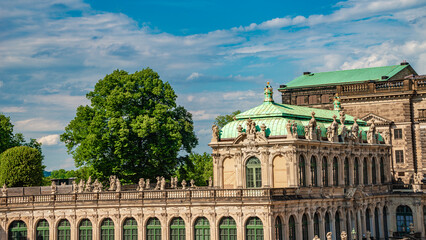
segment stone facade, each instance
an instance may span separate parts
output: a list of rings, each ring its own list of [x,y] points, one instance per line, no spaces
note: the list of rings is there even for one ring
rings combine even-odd
[[[333,109],[332,99],[336,94],[341,98],[342,106],[346,113],[369,122],[374,119],[380,131],[388,130],[391,134],[391,143],[393,147],[392,158],[396,177],[401,179],[407,183],[412,182],[414,174],[418,172],[426,172],[426,152],[425,148],[426,128],[426,94],[426,75],[420,76],[409,66],[386,81],[370,81],[360,82],[352,84],[348,83],[338,85],[313,87],[303,87],[291,89],[287,89],[283,84],[279,90],[282,94],[282,103],[308,106],[316,108]],[[401,154],[402,158],[397,158],[396,153]],[[395,135],[395,130],[398,131]]]
[[[9,188],[3,187],[0,199],[0,239],[56,240],[61,239],[77,240],[82,239],[129,239],[140,240],[151,239],[178,240],[212,239],[216,240],[245,239],[305,240],[314,238],[339,240],[347,234],[347,239],[360,240],[367,236],[377,239],[388,239],[404,235],[426,238],[426,196],[423,192],[420,174],[415,176],[413,185],[395,184],[395,165],[392,160],[393,146],[384,132],[382,137],[377,132],[381,124],[365,126],[365,122],[356,120],[340,111],[323,111],[316,109],[301,108],[292,112],[279,112],[290,107],[273,103],[272,88],[268,85],[265,89],[265,103],[254,109],[243,113],[222,129],[213,126],[211,143],[213,162],[213,185],[208,187],[196,187],[189,181],[177,186],[174,179],[170,188],[163,178],[159,178],[154,188],[143,179],[136,185],[123,186],[117,177],[111,176],[109,186],[103,187],[97,180],[57,186],[55,181],[49,187]],[[285,126],[280,126],[284,115],[287,122]],[[375,119],[382,119],[374,115],[368,116]]]

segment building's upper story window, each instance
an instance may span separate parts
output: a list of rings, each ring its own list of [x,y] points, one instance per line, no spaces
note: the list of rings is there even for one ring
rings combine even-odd
[[[402,163],[404,162],[403,151],[404,150],[395,150],[395,157],[396,163]]]
[[[402,139],[402,129],[394,129],[394,139]]]

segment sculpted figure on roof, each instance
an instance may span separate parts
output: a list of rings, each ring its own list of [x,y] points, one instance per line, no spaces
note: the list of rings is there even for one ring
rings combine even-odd
[[[211,141],[214,142],[220,141],[219,140],[219,129],[217,125],[212,125],[212,137]]]
[[[374,119],[373,119],[369,129],[367,133],[367,142],[371,144],[375,144],[376,142],[376,127],[374,121],[375,123]]]

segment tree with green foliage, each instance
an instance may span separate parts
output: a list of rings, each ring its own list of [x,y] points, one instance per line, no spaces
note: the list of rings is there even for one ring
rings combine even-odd
[[[219,128],[223,128],[227,123],[234,121],[234,117],[242,112],[239,110],[238,110],[228,115],[220,115],[215,118],[215,120],[214,124],[218,126]]]
[[[213,177],[213,167],[212,156],[207,153],[199,154],[195,153],[191,153],[186,160],[184,164],[179,167],[176,172],[176,176],[181,180],[185,179],[186,180],[194,179],[197,186],[204,186],[208,185],[208,181],[210,177]]]
[[[6,184],[9,187],[17,187],[38,186],[42,185],[43,181],[43,171],[45,167],[42,164],[43,157],[40,151],[34,148],[26,146],[17,146],[9,149],[3,152],[0,156],[0,185]]]
[[[96,174],[91,167],[84,166],[76,170],[67,170],[63,169],[55,170],[52,171],[50,176],[48,177],[51,179],[64,179],[75,178],[78,180],[82,179],[86,180],[91,176]]]
[[[130,74],[124,71],[117,70],[100,80],[95,86],[94,90],[85,95],[91,102],[91,106],[78,106],[75,118],[69,123],[61,137],[61,141],[65,142],[68,152],[74,157],[77,167],[88,166],[93,168],[96,177],[104,180],[112,174],[127,182],[137,182],[139,178],[154,178],[159,175],[170,176],[182,160],[177,153],[189,152],[197,145],[197,139],[194,133],[192,115],[182,107],[176,104],[176,94],[168,82],[164,83],[156,72],[148,68],[141,71]]]
[[[20,133],[13,134],[13,127],[14,127],[10,120],[10,117],[6,117],[5,115],[1,114],[0,115],[0,153],[1,153],[10,148],[12,148],[18,146],[26,146],[31,147],[36,149],[42,153],[41,148],[41,144],[39,143],[34,139],[30,139],[30,142],[26,143],[24,136]]]

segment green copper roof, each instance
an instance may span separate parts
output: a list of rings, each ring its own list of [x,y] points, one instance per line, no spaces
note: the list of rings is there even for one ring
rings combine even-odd
[[[313,73],[305,75],[300,76],[293,80],[288,83],[284,89],[298,88],[311,86],[330,85],[336,85],[346,83],[350,83],[367,81],[371,80],[382,81],[386,81],[387,79],[382,80],[382,76],[392,77],[405,68],[410,65],[395,65],[393,66],[389,66],[357,69],[339,71],[327,72]]]
[[[294,105],[283,104],[279,104],[274,102],[265,102],[258,106],[237,115],[235,119],[239,120],[251,118],[252,119],[262,118],[279,117],[285,117],[291,119],[310,120],[312,117],[312,112],[315,112],[315,117],[317,121],[333,122],[333,116],[336,115],[337,117],[337,121],[340,122],[339,117],[340,111],[334,110],[329,110],[313,108]],[[354,119],[351,115],[349,115],[345,115],[346,119],[345,123],[352,124]],[[365,121],[357,120],[358,124],[365,125]]]

